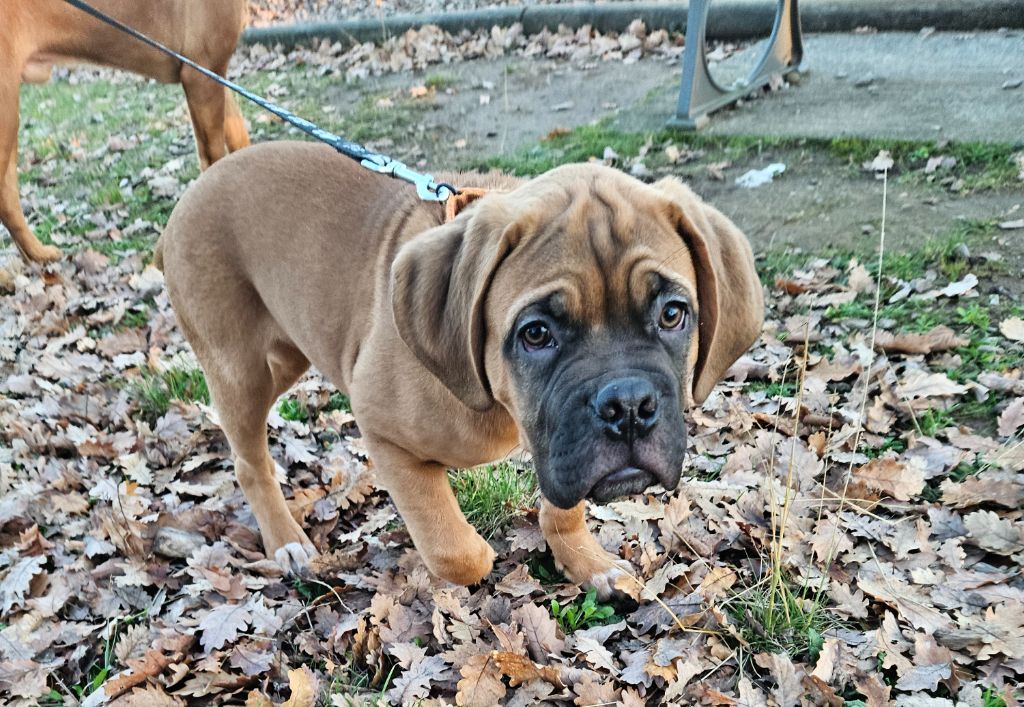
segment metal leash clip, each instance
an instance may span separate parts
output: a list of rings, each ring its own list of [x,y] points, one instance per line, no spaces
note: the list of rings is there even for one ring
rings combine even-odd
[[[402,162],[382,155],[375,155],[360,162],[362,166],[373,171],[393,177],[415,185],[420,200],[444,202],[453,195],[458,193],[454,187],[446,183],[436,183],[431,174],[424,174],[414,171]]]

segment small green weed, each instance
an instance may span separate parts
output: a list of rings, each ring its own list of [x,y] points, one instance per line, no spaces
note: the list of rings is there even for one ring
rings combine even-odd
[[[174,367],[161,372],[148,369],[142,371],[141,379],[132,386],[132,393],[139,406],[139,416],[151,424],[155,424],[156,420],[166,414],[172,401],[177,400],[188,402],[198,401],[209,405],[210,397],[204,374],[199,368]]]
[[[87,678],[85,682],[79,685],[74,685],[70,688],[80,698],[93,693],[101,686],[116,667],[117,661],[114,654],[114,650],[123,627],[134,625],[148,616],[148,610],[144,609],[133,614],[115,617],[106,636],[102,641],[103,651],[102,656],[97,657],[85,672]],[[56,691],[51,691],[51,696]]]
[[[309,414],[305,404],[292,397],[288,397],[283,399],[279,402],[278,409],[278,413],[284,420],[299,422],[306,422],[309,418]]]
[[[921,433],[929,437],[933,437],[946,428],[956,425],[956,421],[949,411],[934,409],[930,409],[925,411],[917,417],[917,422]]]
[[[587,628],[614,623],[619,620],[612,606],[598,604],[596,590],[591,588],[582,599],[563,606],[554,598],[551,602],[551,613],[564,634],[569,634],[581,628]]]
[[[1004,697],[997,692],[992,687],[988,687],[983,691],[982,698],[984,707],[1007,707],[1007,703]]]
[[[965,307],[957,307],[956,312],[959,323],[980,329],[983,333],[989,329],[990,323],[990,317],[987,309],[975,302]]]
[[[747,386],[747,390],[751,392],[764,391],[767,398],[786,397],[792,397],[796,395],[797,387],[796,383],[792,381],[777,381],[773,382],[759,381],[751,381]]]
[[[323,407],[323,411],[326,412],[340,411],[349,413],[352,411],[350,399],[347,395],[339,392],[335,392],[330,395],[326,405]]]
[[[902,439],[894,437],[885,437],[881,445],[875,447],[871,447],[866,444],[861,444],[858,451],[870,458],[878,458],[883,456],[890,451],[901,453],[905,451],[907,447],[906,441]]]
[[[466,470],[459,470],[450,472],[450,480],[461,508],[468,522],[475,527],[488,540],[536,503],[538,492],[535,475],[531,469],[525,469],[507,461]]]
[[[147,327],[149,321],[149,311],[146,306],[140,305],[139,306],[126,312],[113,329],[117,330]]]
[[[568,580],[556,566],[553,557],[549,550],[542,553],[534,553],[528,558],[526,562],[530,575],[536,579],[545,587],[550,587],[567,582]]]

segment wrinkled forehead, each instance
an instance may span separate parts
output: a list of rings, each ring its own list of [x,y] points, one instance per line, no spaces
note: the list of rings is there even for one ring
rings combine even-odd
[[[664,199],[636,189],[625,191],[598,183],[567,191],[564,199],[523,215],[521,236],[498,275],[494,285],[499,292],[517,293],[513,300],[505,299],[505,319],[513,319],[522,308],[543,299],[557,308],[556,314],[578,321],[596,323],[611,322],[622,317],[631,318],[646,310],[654,295],[668,289],[686,296],[696,306],[695,269],[688,249],[672,222]]]

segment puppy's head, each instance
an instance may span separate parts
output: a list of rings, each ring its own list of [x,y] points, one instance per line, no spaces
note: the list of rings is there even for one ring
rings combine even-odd
[[[730,221],[673,178],[648,186],[613,169],[589,165],[570,165],[549,172],[508,193],[489,195],[448,224],[419,235],[401,249],[392,270],[393,311],[398,332],[420,361],[469,407],[483,412],[497,402],[511,412],[532,452],[542,492],[553,504],[568,509],[587,496],[599,501],[641,491],[657,481],[670,490],[678,483],[686,447],[683,409],[704,399],[731,364],[760,333],[764,309],[748,241]]]

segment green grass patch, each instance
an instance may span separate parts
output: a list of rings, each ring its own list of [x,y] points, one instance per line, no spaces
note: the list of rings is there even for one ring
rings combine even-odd
[[[667,159],[660,148],[670,143],[684,150],[702,150],[707,161],[734,160],[749,154],[757,154],[767,149],[801,142],[780,138],[756,136],[714,136],[667,129],[644,133],[625,132],[612,128],[608,119],[597,123],[579,127],[567,133],[554,136],[535,145],[507,155],[501,155],[481,161],[472,161],[463,167],[469,169],[497,169],[521,176],[536,175],[562,164],[585,161],[603,156],[606,148],[610,148],[624,158],[638,154],[641,148],[648,144],[658,149],[651,149],[644,160],[648,167],[659,167],[667,164]]]
[[[141,328],[148,326],[149,320],[149,310],[146,306],[140,305],[127,311],[112,329],[119,330]]]
[[[427,88],[442,91],[448,88],[454,87],[458,82],[456,78],[448,74],[441,72],[434,72],[426,76],[423,85]]]
[[[345,655],[342,664],[337,666],[331,674],[329,683],[326,687],[326,695],[322,703],[347,707],[361,707],[390,705],[385,693],[391,688],[398,663],[387,653],[381,653],[380,665],[367,665],[360,660],[349,650]]]
[[[299,422],[306,422],[309,418],[309,414],[305,404],[293,397],[288,397],[280,400],[278,407],[278,413],[284,420]]]
[[[132,387],[132,394],[138,405],[138,416],[152,425],[168,411],[172,401],[211,403],[205,376],[199,368],[174,367],[163,371],[143,370],[141,377]]]
[[[489,539],[535,505],[539,494],[535,475],[531,469],[525,469],[507,461],[466,470],[451,471],[450,476],[451,484],[467,521],[484,537]]]
[[[328,412],[339,411],[348,413],[352,413],[351,403],[348,396],[339,392],[333,392],[329,397],[327,403],[323,408],[323,412]]]
[[[964,180],[965,188],[973,189],[1009,188],[1018,184],[1017,173],[1012,157],[1016,151],[1013,146],[995,143],[967,142],[949,142],[942,144],[932,141],[873,139],[843,137],[822,141],[831,154],[858,170],[862,169],[863,163],[871,161],[882,150],[888,150],[893,160],[893,174],[915,172],[914,178],[926,179],[950,176]],[[956,163],[952,168],[927,175],[922,171],[929,159],[942,156],[955,158]]]
[[[750,653],[785,653],[797,660],[813,664],[819,656],[826,632],[841,626],[841,622],[826,609],[823,599],[812,590],[801,590],[784,581],[772,582],[770,576],[758,584],[737,592],[726,600],[724,606],[734,622],[743,639],[748,643]]]
[[[598,603],[596,589],[590,589],[585,596],[567,604],[561,604],[555,599],[551,600],[550,608],[552,616],[565,634],[570,634],[579,629],[583,629],[615,623],[620,620],[612,606]]]
[[[797,390],[797,384],[792,381],[780,381],[772,382],[755,380],[747,383],[746,389],[750,392],[764,391],[767,398],[788,397],[795,397]]]
[[[702,151],[703,157],[693,169],[702,168],[708,162],[739,159],[773,150],[817,150],[863,171],[862,163],[871,161],[882,149],[891,151],[894,161],[894,172],[925,181],[948,176],[963,180],[966,189],[1011,188],[1018,185],[1017,170],[1012,158],[1015,151],[1011,145],[967,142],[940,145],[933,141],[877,140],[848,137],[832,139],[697,134],[669,129],[640,133],[623,131],[613,127],[610,118],[594,124],[580,127],[514,153],[467,164],[469,168],[494,168],[525,176],[536,175],[562,164],[602,157],[607,146],[622,156],[635,156],[646,143],[658,148],[671,142],[683,150]],[[931,157],[948,156],[956,159],[955,167],[927,175],[923,171]],[[660,149],[652,149],[644,159],[648,167],[664,166],[667,161]],[[690,168],[680,164],[672,171],[687,172]]]
[[[50,244],[57,232],[73,247],[87,234],[97,229],[96,212],[107,213],[111,222],[126,225],[142,219],[156,225],[145,237],[131,237],[119,242],[103,239],[86,243],[117,259],[127,250],[150,251],[158,229],[165,223],[175,201],[170,198],[154,198],[140,175],[161,169],[169,160],[179,157],[185,159],[178,178],[185,181],[199,173],[189,121],[181,88],[133,78],[119,79],[85,79],[74,85],[60,79],[41,85],[27,85],[21,89],[20,181],[41,183],[46,198],[28,201],[27,218],[41,240]],[[111,150],[112,139],[121,144]]]

